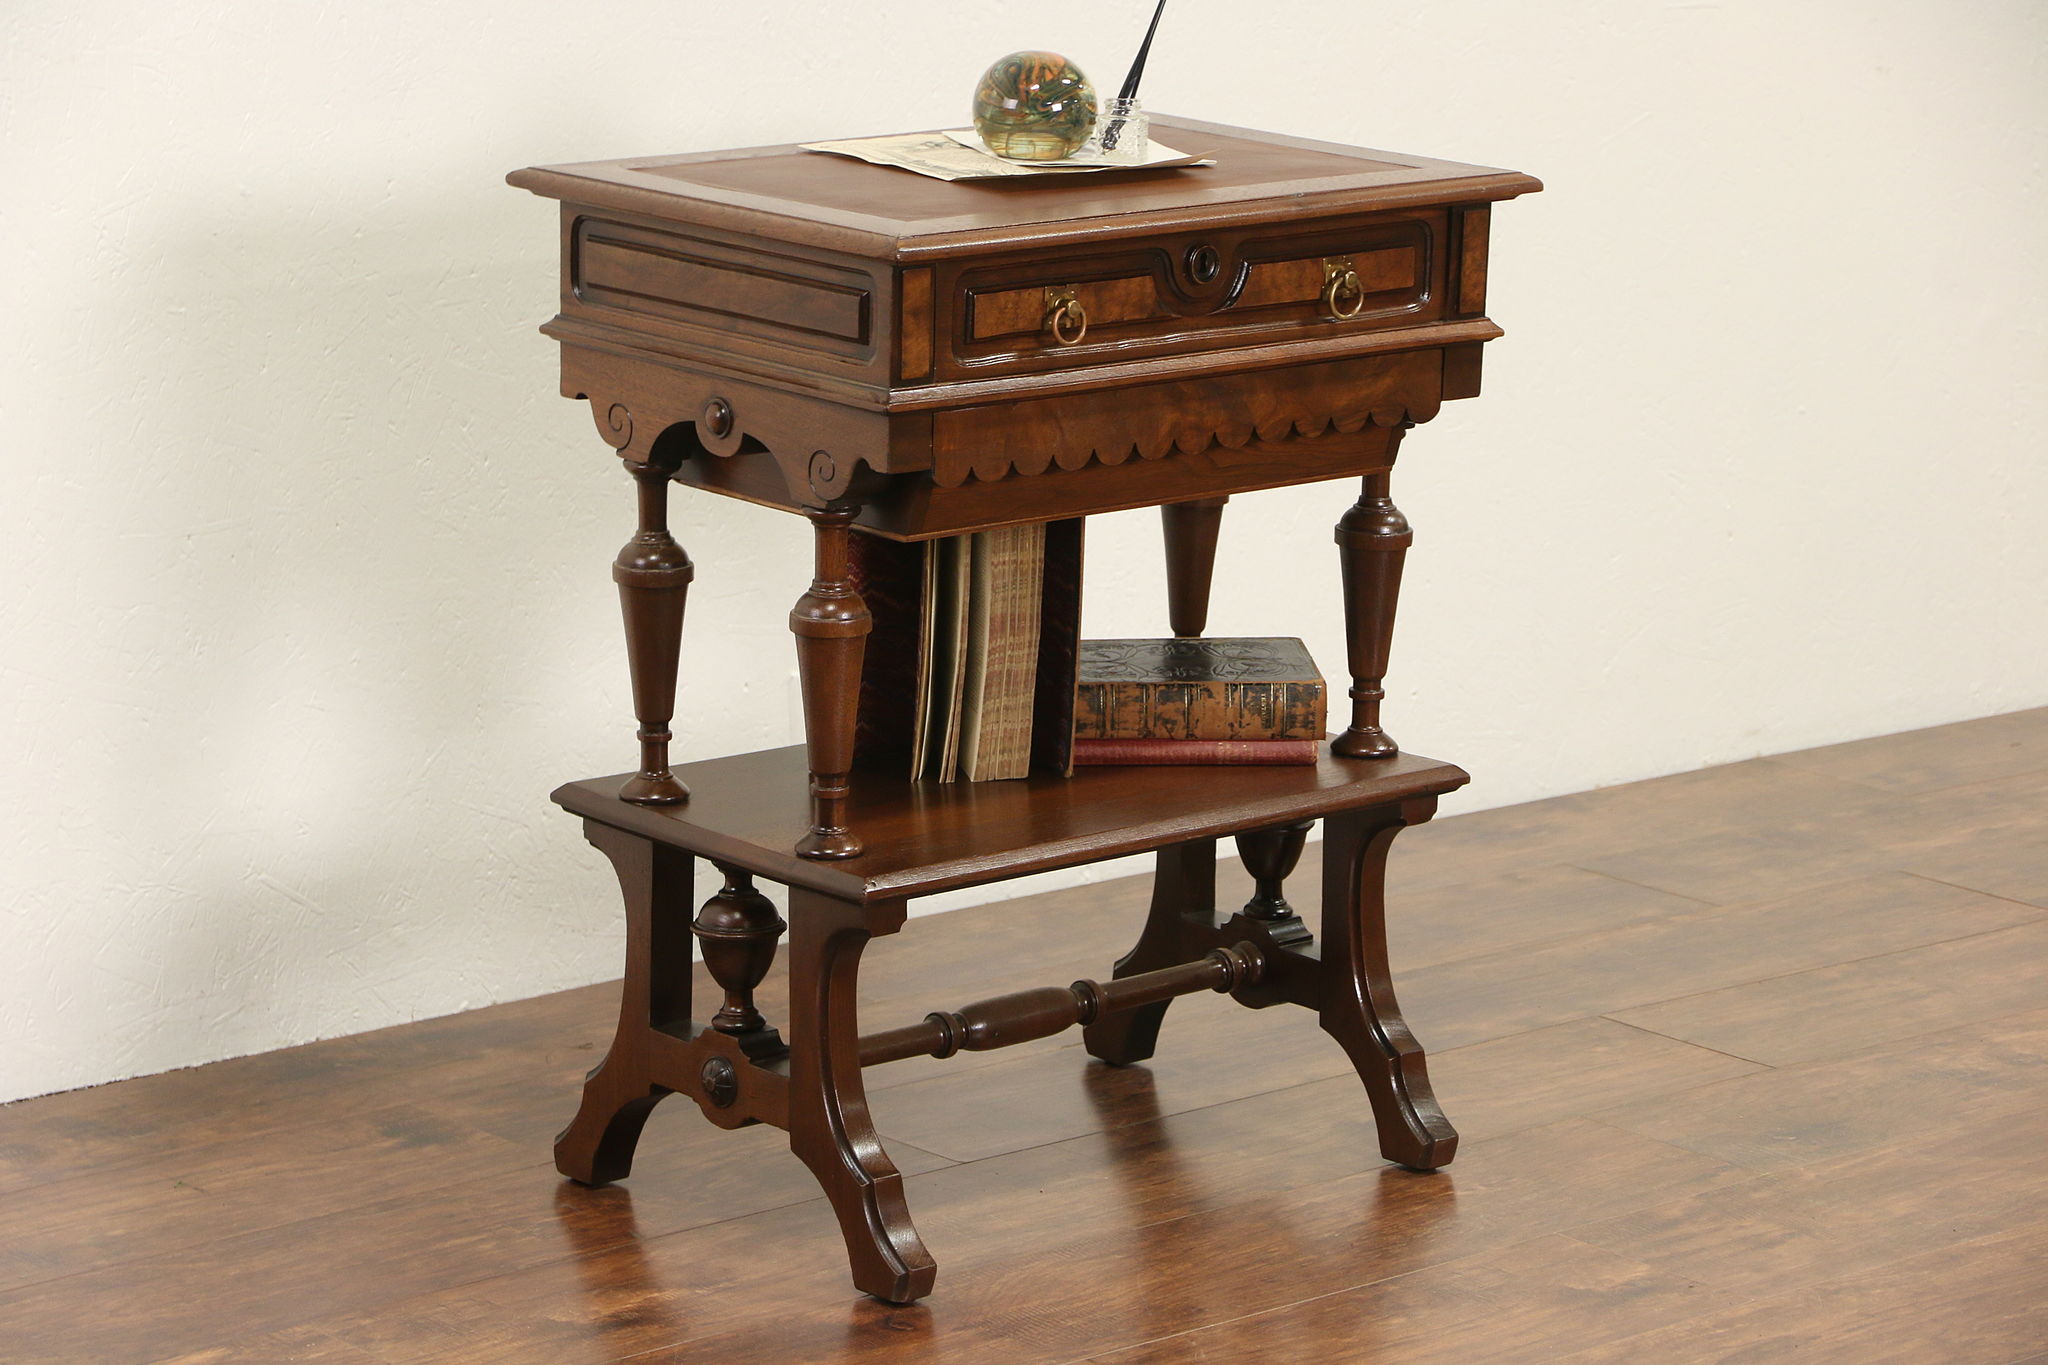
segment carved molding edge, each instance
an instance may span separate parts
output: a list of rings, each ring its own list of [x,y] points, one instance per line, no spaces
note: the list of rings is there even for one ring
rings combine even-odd
[[[1096,463],[1113,466],[1137,459],[1156,461],[1177,452],[1190,456],[1213,448],[1242,449],[1255,439],[1268,442],[1424,422],[1435,416],[1442,402],[1442,356],[1434,350],[1365,357],[1282,370],[1145,386],[1107,395],[1077,395],[937,413],[934,418],[932,479],[943,488],[1042,474],[1053,467],[1072,472]]]

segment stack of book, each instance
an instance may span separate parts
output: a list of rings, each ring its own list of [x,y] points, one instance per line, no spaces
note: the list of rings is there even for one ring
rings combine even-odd
[[[917,712],[913,732],[912,770],[918,777],[937,780],[998,780],[1025,776],[1029,769],[1036,654],[1039,638],[1044,525],[1027,525],[926,542],[926,590],[921,605]]]
[[[872,615],[857,713],[855,763],[863,769],[924,782],[971,782],[1071,774],[1077,765],[1315,764],[1325,737],[1325,684],[1301,640],[1267,638],[1080,640],[1083,520],[1077,518],[909,543],[862,532],[852,537],[851,577]]]
[[[1327,689],[1301,640],[1280,638],[1175,638],[1081,641],[1074,721],[1073,763],[1078,766],[1126,765],[1315,764],[1325,735]]]
[[[856,731],[856,763],[865,768],[891,770],[922,781],[986,781],[1027,777],[1034,770],[1070,773],[1076,649],[1079,629],[1081,526],[1079,519],[995,529],[911,544],[858,533],[852,543],[851,575],[874,620],[866,651]]]

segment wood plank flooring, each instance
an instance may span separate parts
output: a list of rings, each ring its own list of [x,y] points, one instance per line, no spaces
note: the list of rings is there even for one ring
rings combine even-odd
[[[1155,1063],[1121,1071],[1089,1062],[1073,1034],[999,1053],[900,1063],[869,1074],[873,1105],[941,1273],[933,1298],[898,1309],[853,1294],[832,1217],[774,1130],[715,1130],[681,1099],[656,1110],[630,1182],[591,1192],[554,1177],[548,1150],[609,1030],[616,987],[599,987],[0,1108],[0,1360],[9,1365],[580,1365],[584,1362],[1300,1362],[2023,1362],[2048,1353],[2048,709],[1759,760],[1437,822],[1402,836],[1392,863],[1396,983],[1463,1146],[1447,1172],[1419,1177],[1379,1162],[1362,1089],[1308,1014],[1196,996],[1173,1006]],[[1136,933],[1146,889],[1137,878],[919,920],[869,952],[863,1009],[880,1026],[996,992],[1102,973]],[[1227,864],[1223,894],[1248,895],[1249,881]],[[1313,888],[1314,847],[1291,886]],[[781,1014],[779,972],[761,999]],[[590,894],[610,895],[593,856]]]

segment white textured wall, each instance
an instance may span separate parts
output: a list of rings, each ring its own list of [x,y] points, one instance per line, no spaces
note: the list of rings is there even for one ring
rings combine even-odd
[[[1139,0],[978,4],[133,3],[13,0],[0,10],[0,428],[7,530],[0,544],[0,1098],[80,1085],[513,998],[612,975],[620,946],[608,876],[546,790],[628,760],[628,708],[606,563],[629,526],[628,487],[579,406],[553,396],[554,208],[500,183],[515,165],[921,127],[957,119],[979,66],[1011,46],[1059,46],[1112,82],[1147,7]],[[1156,108],[1535,171],[1551,188],[1496,214],[1493,312],[1511,334],[1489,350],[1486,393],[1413,437],[1398,494],[1419,527],[1388,709],[1395,733],[1478,774],[1468,805],[1510,802],[1773,751],[2048,702],[2043,165],[2048,9],[2035,0],[1774,0],[1415,4],[1175,0],[1149,81]],[[700,565],[686,646],[686,756],[761,746],[793,737],[784,613],[805,575],[794,519],[702,498],[681,505],[680,534]],[[1347,493],[1332,486],[1240,499],[1228,518],[1215,630],[1305,634],[1329,671],[1342,663],[1329,528]],[[1120,515],[1092,528],[1095,634],[1158,630],[1154,521]]]

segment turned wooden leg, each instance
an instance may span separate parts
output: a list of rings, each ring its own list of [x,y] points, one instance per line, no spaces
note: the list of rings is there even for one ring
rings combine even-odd
[[[1208,931],[1214,912],[1216,844],[1211,838],[1164,847],[1157,852],[1152,897],[1146,922],[1136,945],[1114,965],[1112,979],[1120,979],[1172,966],[1199,955],[1207,947],[1192,948],[1182,922],[1192,918]],[[1132,1065],[1154,1056],[1158,1034],[1170,999],[1103,1014],[1084,1027],[1084,1045],[1089,1054],[1112,1065]]]
[[[1313,821],[1237,835],[1235,841],[1245,868],[1255,880],[1255,893],[1242,909],[1245,916],[1267,926],[1276,943],[1304,942],[1313,937],[1284,895],[1284,880],[1293,873],[1303,850],[1307,834],[1313,826]]]
[[[689,922],[693,861],[691,855],[595,822],[585,822],[586,838],[612,861],[622,887],[627,923],[627,954],[620,1015],[615,1038],[603,1061],[587,1076],[578,1113],[558,1137],[554,1148],[557,1170],[574,1181],[595,1185],[626,1178],[643,1124],[656,1103],[672,1092],[652,1082],[647,1034],[654,1028],[688,1021],[691,1010],[691,960]]]
[[[792,887],[790,905],[790,1056],[789,1129],[791,1149],[816,1176],[841,1224],[856,1288],[892,1303],[907,1303],[931,1292],[937,1267],[910,1220],[900,1174],[883,1150],[869,1114],[862,1080],[856,994],[859,956],[874,930],[861,906]],[[882,933],[900,926],[904,911],[899,901]]]
[[[1206,625],[1220,520],[1227,496],[1162,505],[1161,512],[1166,551],[1166,572],[1171,630],[1176,637],[1201,637]]]
[[[1434,805],[1433,798],[1409,803],[1398,812],[1374,811],[1326,817],[1323,848],[1322,985],[1319,1024],[1345,1048],[1366,1088],[1374,1110],[1382,1152],[1389,1161],[1418,1170],[1436,1169],[1450,1162],[1458,1137],[1435,1099],[1427,1077],[1424,1053],[1401,1016],[1390,979],[1385,932],[1384,869],[1389,846],[1402,827],[1428,819]]]
[[[763,1057],[782,1052],[782,1042],[754,1005],[753,994],[773,963],[778,941],[786,926],[767,897],[755,889],[749,872],[719,864],[724,880],[721,890],[705,902],[691,926],[700,943],[706,969],[725,994],[724,1004],[712,1018],[710,1028],[735,1037],[750,1056]]]
[[[1332,744],[1333,753],[1356,758],[1387,758],[1399,752],[1395,743],[1380,726],[1380,713],[1403,563],[1413,537],[1408,522],[1389,497],[1390,474],[1383,472],[1366,476],[1359,500],[1341,518],[1335,534],[1340,551],[1353,716],[1348,727]]]
[[[686,802],[689,792],[670,770],[669,749],[676,692],[680,641],[687,591],[694,572],[692,563],[666,527],[666,499],[671,470],[651,463],[627,463],[638,486],[639,529],[618,554],[612,570],[621,598],[640,747],[640,770],[621,787],[620,799],[638,804],[665,805]]]
[[[790,614],[791,627],[796,636],[809,758],[812,828],[795,846],[800,857],[839,860],[860,855],[863,844],[847,827],[847,806],[865,642],[872,623],[869,611],[850,580],[848,538],[854,512],[841,510],[807,511],[813,524],[816,559],[815,580]]]

